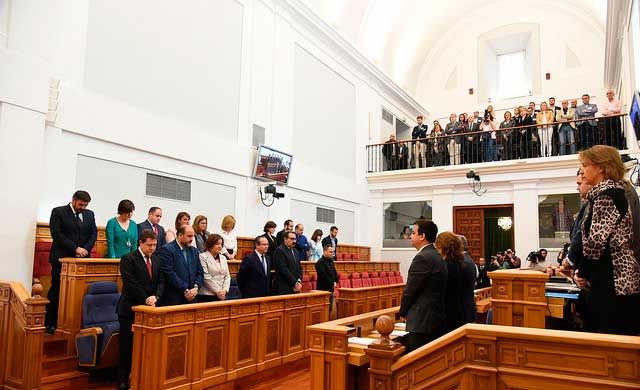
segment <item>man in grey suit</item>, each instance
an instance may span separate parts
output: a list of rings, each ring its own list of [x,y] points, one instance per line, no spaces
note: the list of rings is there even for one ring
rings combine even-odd
[[[399,314],[406,323],[406,329],[409,333],[400,341],[407,348],[407,352],[412,351],[443,335],[446,331],[445,294],[447,275],[447,269],[443,259],[433,245],[436,239],[438,229],[436,224],[429,220],[419,219],[414,223],[411,238],[412,246],[419,251],[412,261],[409,271],[406,286],[403,293]]]

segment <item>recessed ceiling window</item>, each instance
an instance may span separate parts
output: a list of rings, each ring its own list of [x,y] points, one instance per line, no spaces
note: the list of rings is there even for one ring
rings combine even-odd
[[[509,98],[527,96],[531,93],[532,87],[531,79],[527,73],[526,66],[526,50],[505,54],[497,55],[497,66],[498,70],[497,79],[498,88],[497,93],[497,97],[501,99],[505,99]]]

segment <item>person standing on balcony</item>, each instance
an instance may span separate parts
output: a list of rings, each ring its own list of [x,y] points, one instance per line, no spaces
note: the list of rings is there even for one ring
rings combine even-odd
[[[615,97],[614,90],[610,89],[606,92],[607,100],[603,103],[602,117],[610,117],[604,119],[604,143],[607,145],[612,146],[618,149],[623,149],[625,146],[624,138],[621,132],[621,124],[620,119],[617,115],[621,114],[620,102]]]
[[[394,134],[391,134],[388,141],[387,140],[382,148],[382,153],[384,157],[386,166],[384,170],[397,170],[398,147],[395,136]]]
[[[440,166],[445,165],[446,145],[446,141],[444,137],[445,134],[438,121],[434,121],[434,127],[430,135],[432,139],[432,144],[433,166]]]
[[[502,129],[508,129],[501,132],[500,136],[504,141],[504,153],[502,157],[503,160],[509,160],[514,158],[514,144],[515,132],[513,128],[515,125],[515,120],[512,119],[512,115],[510,111],[505,111],[504,116],[504,121],[500,123],[499,128]]]
[[[497,135],[496,132],[496,125],[491,111],[487,110],[485,112],[483,121],[480,127],[481,131],[483,132],[482,136],[482,140],[484,148],[483,154],[485,162],[497,161],[496,144]]]
[[[584,150],[589,148],[599,142],[599,133],[596,120],[592,120],[579,121],[577,125],[580,132],[580,150]],[[587,94],[582,94],[582,101],[584,103],[576,108],[576,119],[594,118],[596,113],[598,112],[598,108],[596,104],[590,104],[590,96]]]
[[[553,134],[553,129],[550,124],[554,121],[554,111],[549,110],[546,102],[542,102],[540,105],[540,110],[536,116],[536,123],[538,126],[540,138],[539,142],[540,148],[540,157],[548,157],[552,156]]]
[[[451,165],[460,165],[461,161],[461,136],[457,135],[460,131],[460,122],[456,122],[457,116],[455,113],[452,113],[449,118],[449,123],[445,127],[445,134],[451,136],[448,143],[449,147],[449,160]],[[455,137],[452,135],[456,135]]]
[[[91,199],[88,192],[80,190],[74,193],[69,204],[52,209],[49,226],[52,240],[49,256],[49,262],[51,266],[51,286],[48,291],[47,298],[49,302],[46,307],[45,325],[47,334],[53,334],[57,326],[60,283],[61,264],[60,258],[73,257],[84,258],[89,257],[97,238],[97,229],[93,211],[86,209]]]
[[[412,163],[412,167],[416,168],[421,167],[426,167],[426,157],[425,155],[427,131],[428,131],[428,125],[424,124],[423,121],[424,119],[422,115],[418,115],[416,119],[418,125],[414,127],[412,133],[412,140],[414,140],[411,145]],[[415,141],[420,140],[422,141]]]
[[[561,123],[558,130],[559,148],[560,155],[566,155],[568,146],[570,154],[576,154],[575,122],[573,122],[575,115],[575,109],[569,106],[568,100],[566,99],[562,101],[560,110],[556,111],[556,116],[555,121]]]

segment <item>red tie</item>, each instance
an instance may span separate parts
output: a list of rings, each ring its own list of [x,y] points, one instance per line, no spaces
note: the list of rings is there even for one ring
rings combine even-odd
[[[152,265],[149,256],[145,256],[145,260],[147,269],[150,279],[152,279]]]
[[[158,234],[158,232],[157,225],[155,224],[151,225],[153,226],[153,229],[156,235]]]

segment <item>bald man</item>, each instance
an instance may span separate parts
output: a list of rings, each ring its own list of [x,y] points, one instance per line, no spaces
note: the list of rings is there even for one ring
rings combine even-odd
[[[199,258],[199,254],[197,249],[191,245],[193,241],[195,233],[192,227],[188,225],[182,225],[177,230],[177,235],[175,240],[165,245],[157,251],[157,256],[161,259],[163,272],[165,277],[165,292],[159,304],[163,306],[191,303],[195,303],[199,287],[203,285],[203,270]]]

